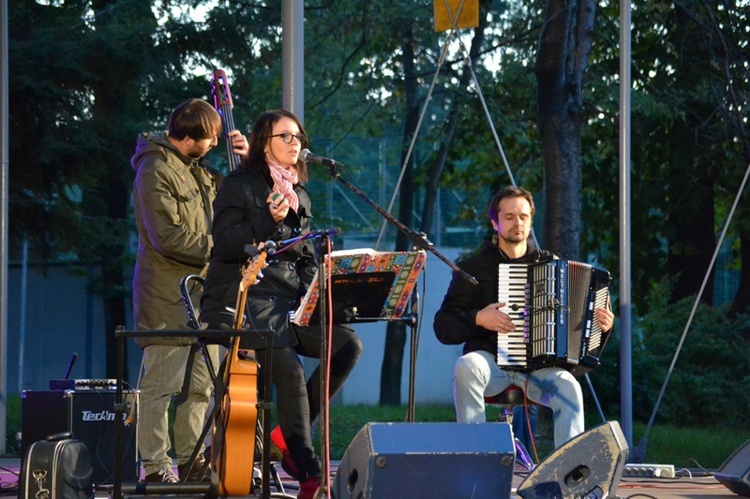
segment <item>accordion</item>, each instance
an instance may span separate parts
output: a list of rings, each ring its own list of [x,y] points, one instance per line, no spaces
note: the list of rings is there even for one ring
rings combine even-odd
[[[608,306],[610,273],[584,263],[565,260],[554,260],[542,263],[522,264],[499,264],[498,301],[506,304],[500,310],[510,316],[516,327],[510,334],[498,334],[497,358],[499,367],[512,370],[531,371],[545,367],[563,367],[579,377],[599,366],[599,358],[609,336],[603,332],[593,313],[595,308],[604,308]]]

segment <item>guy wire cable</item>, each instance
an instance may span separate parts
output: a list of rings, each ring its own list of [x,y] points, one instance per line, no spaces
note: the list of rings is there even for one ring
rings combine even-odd
[[[438,64],[421,112],[416,129],[414,133],[397,181],[387,211],[390,213],[410,158],[429,103],[431,100],[438,74],[445,60],[449,43],[458,31],[456,26],[463,4],[462,0],[455,18],[446,0],[443,0],[451,18],[452,26],[448,39],[445,43],[439,59]],[[506,156],[495,127],[478,80],[472,66],[472,62],[467,48],[459,35],[458,40],[466,67],[470,73],[487,119],[495,142],[507,173],[513,186],[517,186]],[[386,222],[384,220],[375,246],[377,250],[386,228]],[[538,242],[532,226],[531,235],[537,248]]]
[[[716,246],[701,286],[695,300],[673,358],[660,391],[654,408],[644,434],[633,455],[635,462],[641,462],[645,455],[648,441],[648,435],[653,424],[658,410],[681,349],[704,291],[727,232],[733,216],[750,174],[750,162],[738,190],[719,239]]]
[[[450,8],[446,2],[447,10],[451,15],[452,27],[447,40],[444,45],[438,60],[437,67],[435,72],[421,111],[416,128],[412,136],[411,141],[398,178],[395,184],[392,197],[386,211],[390,213],[392,209],[403,178],[406,167],[408,164],[422,124],[428,105],[431,100],[437,78],[447,55],[449,42],[457,32],[456,26],[458,17],[453,18]],[[388,220],[384,220],[377,240],[375,244],[375,249],[377,250],[384,235]],[[463,0],[459,6],[459,15],[463,5]]]

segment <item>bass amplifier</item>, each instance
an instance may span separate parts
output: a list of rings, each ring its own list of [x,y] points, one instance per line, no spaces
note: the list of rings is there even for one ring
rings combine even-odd
[[[92,482],[97,485],[113,483],[115,457],[114,453],[115,405],[116,390],[104,390],[89,389],[85,390],[61,390],[39,391],[26,390],[22,392],[21,451],[23,457],[34,441],[45,440],[47,436],[63,432],[72,432],[75,438],[85,444],[88,448],[93,468]],[[127,420],[123,427],[121,448],[122,452],[121,476],[124,481],[136,481],[139,475],[139,468],[137,460],[137,434],[136,430],[137,414]],[[128,390],[123,392],[123,400],[137,411],[138,391]],[[128,409],[123,419],[131,413]]]

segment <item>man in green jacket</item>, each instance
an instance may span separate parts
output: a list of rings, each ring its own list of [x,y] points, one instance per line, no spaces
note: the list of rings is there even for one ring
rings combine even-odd
[[[181,279],[190,274],[205,275],[213,243],[211,236],[212,206],[221,176],[205,164],[204,156],[215,146],[222,131],[221,117],[212,105],[201,99],[189,99],[175,108],[169,116],[167,132],[145,133],[139,136],[131,164],[136,171],[133,189],[134,209],[139,239],[133,282],[133,306],[135,327],[142,330],[177,329],[188,321],[179,286]],[[187,469],[188,461],[199,439],[212,391],[211,375],[193,336],[179,337],[161,337],[155,331],[153,336],[139,337],[136,342],[143,350],[143,374],[140,384],[140,402],[138,428],[138,445],[145,472],[145,481],[175,483],[179,481],[172,469],[172,460],[167,454],[171,446],[168,428],[168,407],[175,396],[174,445],[180,478],[184,481],[208,480],[211,474],[202,474],[203,454]],[[230,131],[234,152],[243,158],[248,153],[248,141],[238,130]],[[218,345],[208,345],[207,349],[213,365],[218,363]]]

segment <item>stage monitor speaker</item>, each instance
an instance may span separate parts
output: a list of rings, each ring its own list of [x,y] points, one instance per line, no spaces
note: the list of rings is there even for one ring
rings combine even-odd
[[[490,497],[498,499],[510,497],[515,459],[514,441],[510,425],[506,423],[369,423],[362,428],[350,444],[339,465],[332,488],[332,498],[337,499],[371,499],[405,497],[414,498],[461,497]]]
[[[93,467],[92,483],[99,484],[113,483],[114,468],[114,431],[115,419],[114,406],[116,391],[112,390],[87,389],[81,390],[22,391],[22,398],[21,444],[22,457],[33,442],[46,439],[48,435],[63,432],[73,432],[74,437],[84,443],[89,450]],[[122,480],[127,481],[136,481],[139,474],[137,459],[136,426],[137,416],[133,422],[123,428],[122,439]],[[138,392],[132,391],[123,391],[123,397],[126,402],[137,405]]]
[[[750,440],[748,440],[729,457],[715,474],[715,478],[730,490],[736,494],[750,497]]]
[[[558,498],[569,499],[588,497],[603,499],[609,497],[616,497],[617,486],[627,459],[628,449],[627,442],[618,423],[614,421],[605,423],[573,438],[554,451],[530,473],[517,489],[517,494],[526,499]]]

